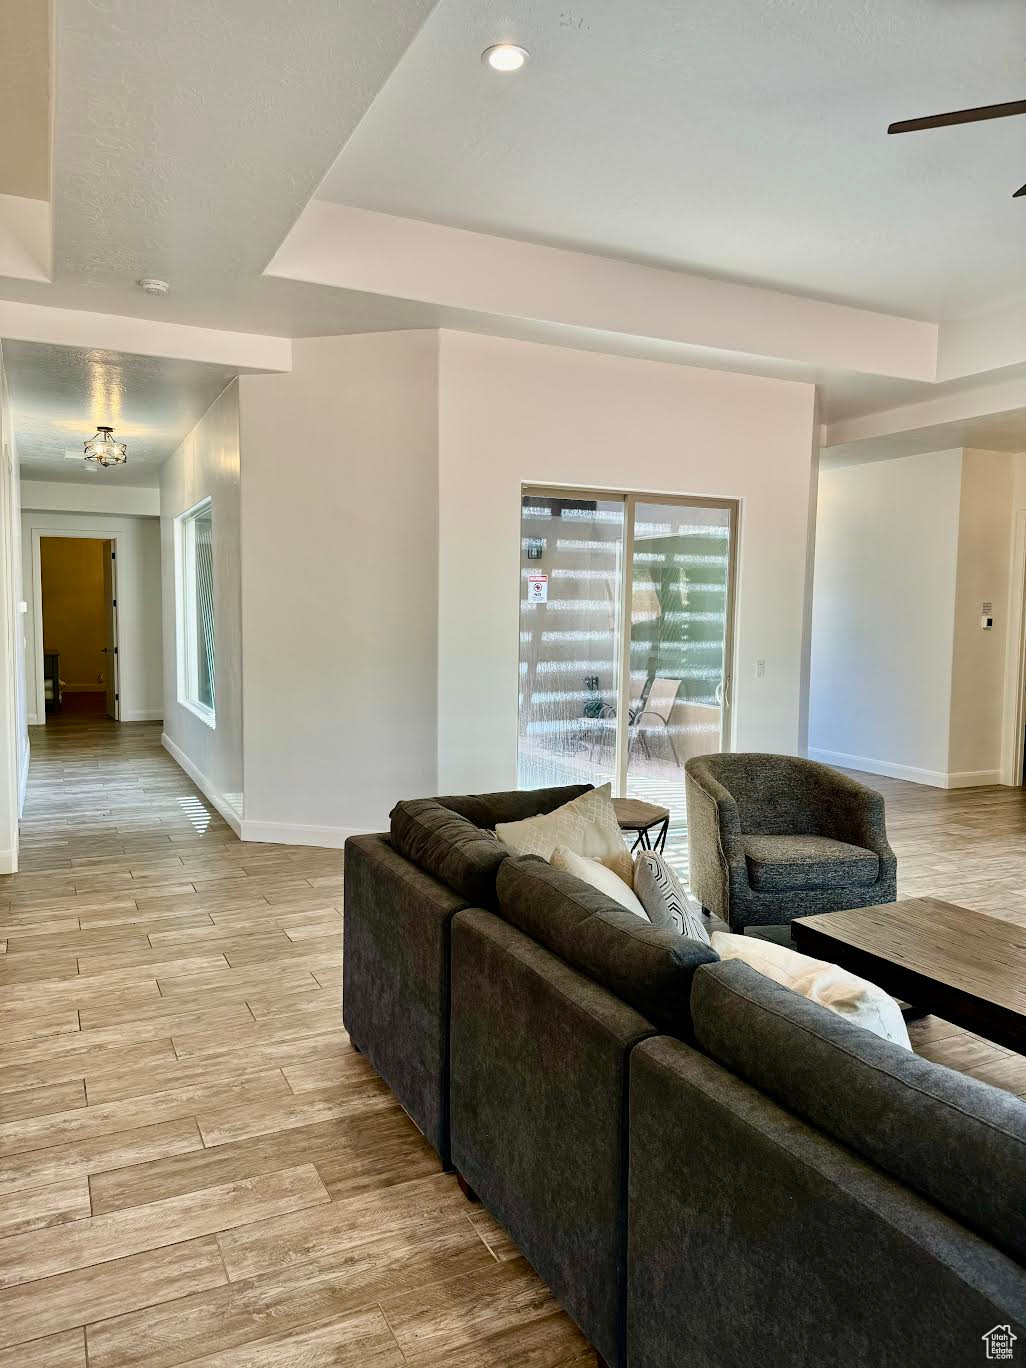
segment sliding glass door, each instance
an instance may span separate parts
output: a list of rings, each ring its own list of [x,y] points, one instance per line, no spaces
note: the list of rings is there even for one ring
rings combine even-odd
[[[643,798],[671,810],[671,829],[685,823],[683,765],[690,756],[728,748],[730,731],[730,676],[737,507],[734,503],[627,494],[531,489],[522,498],[519,777],[521,787],[577,782],[612,783],[614,795]]]

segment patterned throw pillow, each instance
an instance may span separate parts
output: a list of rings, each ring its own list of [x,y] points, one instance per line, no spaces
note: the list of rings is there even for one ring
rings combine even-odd
[[[595,859],[612,870],[630,886],[633,882],[633,863],[619,826],[611,798],[611,785],[607,784],[590,791],[550,813],[511,823],[498,823],[494,829],[498,838],[517,855],[535,854],[549,861],[557,846],[563,846],[578,854]]]
[[[694,910],[681,883],[662,855],[648,850],[639,854],[635,863],[634,890],[653,924],[660,926],[673,926],[685,936],[704,944],[709,944],[710,938],[699,913]]]

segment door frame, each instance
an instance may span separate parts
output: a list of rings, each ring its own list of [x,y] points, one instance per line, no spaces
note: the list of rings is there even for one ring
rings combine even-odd
[[[119,534],[108,530],[56,529],[33,527],[31,553],[33,610],[35,645],[35,685],[34,710],[38,725],[46,725],[44,671],[44,657],[40,542],[44,538],[88,539],[111,543],[115,557],[118,552]],[[114,608],[115,630],[116,641],[121,642],[120,607],[115,595]],[[114,666],[120,693],[119,663]],[[119,722],[121,711],[120,698],[116,704]]]
[[[634,512],[638,504],[653,503],[681,507],[714,508],[728,512],[730,529],[725,607],[723,702],[721,706],[721,748],[730,751],[734,743],[733,683],[735,675],[737,585],[741,528],[742,500],[737,498],[684,495],[533,482],[522,482],[520,490],[519,511],[525,496],[602,500],[623,500],[624,508],[621,578],[621,608],[633,601],[633,568]],[[618,647],[617,678],[618,686],[615,779],[616,793],[626,793],[628,760],[629,729],[620,725],[620,720],[628,716],[630,697],[630,674],[629,669],[630,633],[627,621],[621,621]],[[522,537],[522,512],[518,512],[518,526]]]
[[[1024,782],[1024,741],[1026,737],[1026,625],[1026,508],[1014,509],[1011,548],[1011,574],[1008,598],[1008,621],[1003,708],[1001,783],[1020,787]]]

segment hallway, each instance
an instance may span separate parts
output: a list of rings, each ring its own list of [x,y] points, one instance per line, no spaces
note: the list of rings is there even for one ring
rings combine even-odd
[[[530,1364],[535,1368],[595,1362],[583,1339],[482,1208],[471,1208],[365,1060],[352,1051],[340,1024],[341,853],[241,843],[160,746],[160,725],[66,718],[32,731],[33,757],[23,830],[22,873],[0,880],[0,984],[0,1368],[85,1368],[107,1368],[151,1368],[188,1363],[220,1368],[274,1365]]]

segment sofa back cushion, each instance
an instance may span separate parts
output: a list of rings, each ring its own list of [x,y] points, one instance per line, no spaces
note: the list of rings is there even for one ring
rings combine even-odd
[[[556,869],[536,856],[512,857],[500,867],[496,887],[499,911],[503,918],[622,999],[661,1030],[688,1038],[691,1034],[689,1001],[692,975],[699,965],[714,962],[717,957],[709,947],[687,939],[671,930],[652,926],[572,875]]]
[[[466,899],[471,906],[494,907],[496,877],[499,867],[509,854],[493,833],[482,829],[434,799],[419,799],[400,802],[391,812],[390,836],[393,849]]]
[[[1026,1264],[1026,1103],[1015,1096],[921,1058],[850,1023],[767,979],[745,963],[730,961],[700,968],[694,977],[691,1006],[696,1040],[709,1056],[794,1113],[914,1189],[1017,1260]]]
[[[472,905],[491,908],[495,905],[495,881],[498,868],[510,852],[494,835],[495,822],[516,820],[549,812],[588,791],[590,784],[554,788],[474,795],[408,800],[399,802],[390,813],[392,846],[397,852],[462,896]]]
[[[493,830],[498,823],[515,822],[551,812],[591,790],[593,786],[588,783],[553,787],[471,795],[453,795],[436,798],[437,802],[464,817],[482,829]]]

